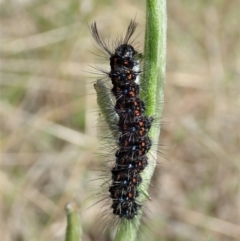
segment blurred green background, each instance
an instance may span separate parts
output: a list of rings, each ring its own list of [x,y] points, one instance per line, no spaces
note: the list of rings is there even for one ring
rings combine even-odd
[[[88,30],[88,25],[97,19],[101,34],[107,38],[122,35],[132,17],[140,24],[137,29],[138,41],[143,50],[143,42],[145,18],[145,1],[141,0],[128,1],[58,0],[0,0],[1,39],[0,43],[1,59],[0,104],[1,126],[0,195],[0,241],[56,241],[64,240],[66,221],[64,206],[67,202],[74,200],[82,209],[81,213],[84,233],[83,240],[111,240],[107,233],[100,238],[94,226],[99,210],[97,205],[87,209],[91,203],[91,189],[98,188],[98,183],[88,181],[98,177],[94,168],[99,162],[99,156],[94,154],[97,150],[98,142],[97,136],[98,130],[96,99],[93,83],[98,76],[89,73],[97,58],[92,52],[96,53],[95,44]],[[240,68],[239,46],[240,40],[240,2],[236,0],[219,0],[205,1],[182,0],[178,1],[168,0],[168,33],[167,66],[164,113],[163,120],[169,124],[163,126],[160,142],[165,145],[167,159],[159,157],[157,170],[151,190],[152,200],[147,206],[149,221],[143,231],[142,240],[171,241],[227,241],[238,240],[240,229],[240,192],[239,188],[240,170]]]

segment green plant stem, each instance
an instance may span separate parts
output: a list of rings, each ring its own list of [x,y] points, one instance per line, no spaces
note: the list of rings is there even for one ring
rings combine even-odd
[[[117,136],[118,134],[118,130],[116,130],[116,124],[118,121],[118,117],[115,111],[112,107],[114,104],[114,100],[113,102],[112,96],[109,91],[109,87],[105,84],[104,80],[99,79],[94,85],[97,95],[97,102],[101,112],[104,118],[113,137]]]
[[[165,69],[166,63],[166,35],[167,23],[166,0],[147,0],[146,9],[146,20],[145,39],[144,62],[144,75],[141,82],[142,90],[141,97],[146,103],[146,116],[152,116],[159,121],[162,115],[164,95]],[[134,223],[130,222],[121,222],[118,228],[115,241],[126,241],[124,240],[132,241],[136,240],[140,223],[141,215],[140,213],[134,220]],[[155,149],[149,156],[149,164],[142,174],[143,183],[140,186],[140,195],[138,199],[140,203],[144,203],[148,196],[148,190],[153,173],[156,165],[157,153]],[[152,141],[152,146],[156,148],[158,145],[158,141],[160,134],[160,126],[152,125],[149,135]]]
[[[80,217],[77,207],[75,203],[68,203],[65,208],[67,216],[67,225],[65,241],[81,241],[82,237],[82,230],[81,226]]]
[[[166,4],[166,0],[147,0],[146,15],[145,49],[144,54],[144,75],[141,81],[141,85],[142,89],[140,98],[146,102],[146,115],[154,117],[155,120],[160,121],[162,115],[164,95],[165,66],[166,64],[166,35],[167,23]],[[152,125],[149,135],[151,139],[153,148],[155,146],[155,151],[152,150],[148,160],[149,164],[142,174],[142,182],[139,188],[140,194],[137,201],[143,204],[148,197],[149,199],[148,190],[154,171],[156,165],[158,140],[160,135],[160,127],[156,125]],[[112,104],[109,92],[103,82],[102,83],[99,79],[94,86],[97,93],[98,104],[112,134],[114,135],[115,112],[107,103]],[[133,221],[125,220],[121,220],[116,232],[115,241],[135,241],[137,238],[138,231],[141,221],[141,211],[139,211],[139,215]]]

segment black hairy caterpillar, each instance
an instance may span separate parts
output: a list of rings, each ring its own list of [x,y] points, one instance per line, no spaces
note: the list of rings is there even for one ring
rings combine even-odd
[[[117,125],[119,134],[118,141],[118,148],[115,154],[115,162],[111,170],[111,183],[108,191],[112,200],[112,213],[122,219],[132,220],[137,215],[142,205],[138,202],[139,190],[139,186],[142,181],[141,173],[148,164],[148,159],[147,154],[151,147],[151,141],[148,135],[149,130],[152,124],[153,118],[145,116],[145,105],[139,96],[139,87],[137,80],[141,72],[139,69],[139,54],[130,43],[130,40],[137,27],[137,23],[133,20],[129,24],[126,34],[124,38],[119,40],[113,51],[110,50],[99,34],[95,21],[90,27],[91,34],[103,51],[109,56],[110,64],[110,71],[105,73],[111,81],[113,86],[111,92],[115,99],[115,103],[114,110],[118,117]]]

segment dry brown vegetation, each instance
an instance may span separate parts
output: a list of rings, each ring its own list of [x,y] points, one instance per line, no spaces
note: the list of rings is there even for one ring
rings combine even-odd
[[[98,211],[96,206],[85,210],[93,201],[87,198],[98,184],[88,181],[96,177],[96,173],[93,169],[100,160],[94,153],[97,149],[97,118],[95,94],[92,84],[97,77],[88,73],[96,58],[91,52],[95,52],[94,43],[88,30],[87,23],[98,20],[101,31],[105,36],[115,36],[125,29],[130,19],[136,16],[138,23],[139,42],[142,43],[144,29],[145,1],[134,1],[46,0],[1,0],[0,4],[1,22],[1,80],[0,84],[1,92],[0,114],[1,119],[0,202],[0,241],[11,241],[64,240],[66,221],[63,205],[73,200],[82,208],[81,212],[84,232],[83,240],[109,240],[109,238],[99,238],[93,227]],[[161,240],[225,241],[240,240],[240,222],[240,150],[240,58],[239,54],[240,32],[240,3],[236,0],[193,1],[189,0],[174,1],[168,0],[168,37],[166,91],[163,119],[169,123],[162,129],[161,142],[167,146],[165,154],[169,160],[159,157],[158,173],[153,181],[152,202],[148,205],[151,230],[148,234],[148,240]]]

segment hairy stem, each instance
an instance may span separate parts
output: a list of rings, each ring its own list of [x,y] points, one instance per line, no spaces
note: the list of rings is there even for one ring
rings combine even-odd
[[[77,207],[75,203],[68,203],[65,208],[67,216],[67,225],[65,241],[81,241],[82,239],[82,231],[80,219],[79,213]]]
[[[166,0],[147,0],[146,9],[146,20],[145,39],[144,62],[144,74],[141,83],[142,90],[141,94],[141,98],[146,101],[146,115],[154,117],[154,119],[160,121],[162,115],[164,95],[165,69],[166,63],[166,35],[167,23]],[[139,214],[133,222],[121,222],[118,228],[115,241],[126,241],[124,240],[132,241],[136,240],[141,218],[141,214]],[[140,195],[138,199],[140,203],[144,203],[148,196],[148,190],[150,183],[156,164],[157,153],[156,150],[150,153],[149,160],[150,165],[147,166],[142,175],[143,182],[140,186]],[[152,125],[149,135],[152,141],[152,146],[156,148],[158,145],[158,141],[160,134],[160,127],[156,125]]]

